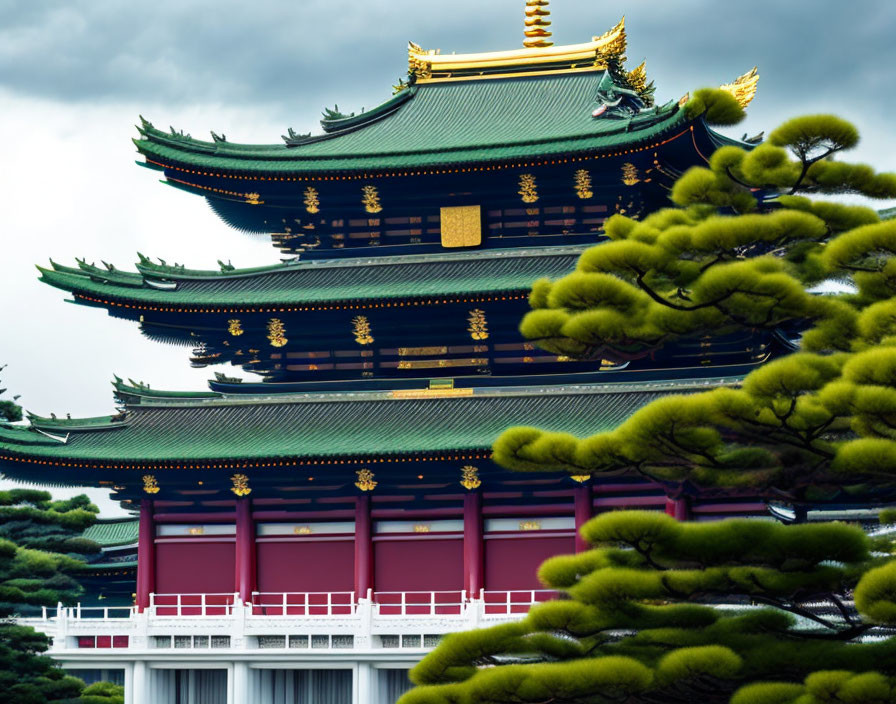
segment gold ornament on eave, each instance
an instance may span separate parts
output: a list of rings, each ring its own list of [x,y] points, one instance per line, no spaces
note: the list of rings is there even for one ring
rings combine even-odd
[[[480,309],[474,309],[469,311],[468,323],[469,322],[468,330],[473,340],[486,340],[489,336],[487,321],[485,312]]]
[[[570,475],[571,479],[576,482],[582,484],[590,480],[592,476],[587,474],[585,475]]]
[[[159,493],[160,489],[157,480],[154,475],[145,475],[142,477],[143,483],[143,489],[145,493],[150,494],[155,494]]]
[[[471,491],[481,486],[482,482],[478,474],[478,468],[471,466],[466,466],[461,469],[462,477],[460,483],[464,488]]]
[[[624,163],[621,168],[622,172],[622,177],[621,179],[624,184],[628,186],[633,186],[640,182],[639,173],[637,167],[631,163]]]
[[[574,183],[577,196],[581,199],[589,199],[593,197],[592,180],[589,172],[584,169],[578,169],[574,175]]]
[[[549,18],[551,12],[548,8],[549,0],[527,0],[525,9],[524,32],[523,46],[527,48],[545,48],[554,45],[550,38],[553,34],[548,29],[552,24]]]
[[[526,173],[521,175],[519,179],[519,188],[518,192],[524,203],[533,203],[537,202],[539,198],[538,196],[536,180],[534,175]]]
[[[268,339],[271,345],[278,348],[283,347],[289,342],[285,335],[285,327],[282,321],[277,318],[273,318],[268,321],[267,325]]]
[[[228,333],[232,336],[239,336],[245,333],[241,325],[241,321],[238,319],[229,319],[228,322]]]
[[[734,82],[720,86],[720,89],[729,93],[734,97],[742,108],[746,108],[751,102],[755,96],[757,91],[759,76],[758,67],[754,67],[753,69],[737,78]]]
[[[356,471],[357,479],[355,486],[362,491],[367,492],[373,491],[379,483],[374,480],[375,474],[368,469],[364,469]]]
[[[364,207],[366,212],[373,214],[383,211],[377,187],[371,185],[367,185],[362,187],[362,204]]]
[[[320,203],[318,190],[310,186],[306,188],[304,195],[304,204],[307,212],[311,214],[316,214],[320,212]]]
[[[231,476],[232,486],[231,490],[237,497],[244,497],[249,495],[252,491],[248,484],[249,480],[248,476],[244,474],[239,473]]]
[[[366,316],[357,316],[352,319],[353,331],[356,343],[360,345],[368,345],[373,343],[374,339],[372,335],[372,330],[370,322]]]

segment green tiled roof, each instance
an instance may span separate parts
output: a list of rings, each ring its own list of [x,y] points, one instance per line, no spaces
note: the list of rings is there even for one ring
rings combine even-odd
[[[192,270],[139,263],[140,274],[132,273],[125,283],[122,272],[113,272],[83,264],[77,269],[54,264],[52,269],[40,268],[42,280],[60,289],[94,298],[132,301],[145,304],[228,306],[287,304],[308,304],[339,301],[403,298],[529,290],[538,277],[559,277],[572,271],[584,246],[468,252],[426,256],[381,257],[333,261],[299,262],[251,270],[234,270],[223,273]],[[155,288],[153,284],[167,286],[171,288]]]
[[[413,96],[391,112],[364,124],[316,138],[298,146],[274,145],[243,145],[220,141],[207,142],[164,132],[144,123],[136,146],[148,159],[191,166],[254,173],[272,172],[291,173],[367,169],[374,170],[526,158],[581,151],[594,151],[632,147],[689,124],[684,112],[674,103],[636,117],[624,119],[592,117],[602,71],[440,83],[416,86]]]
[[[127,416],[114,432],[90,431],[71,433],[65,442],[27,428],[0,426],[0,465],[13,476],[17,457],[27,456],[56,462],[75,461],[103,461],[118,465],[164,461],[295,459],[322,457],[384,457],[413,453],[489,449],[499,434],[509,426],[524,424],[583,436],[612,429],[645,404],[668,393],[685,393],[737,380],[706,379],[697,381],[491,389],[474,389],[469,396],[438,395],[407,398],[392,392],[371,392],[224,397],[215,393],[204,398],[162,397],[157,391],[127,405]]]
[[[113,547],[133,544],[137,542],[138,536],[138,521],[133,519],[124,519],[122,520],[101,520],[88,528],[83,532],[83,537],[93,541],[104,547]]]

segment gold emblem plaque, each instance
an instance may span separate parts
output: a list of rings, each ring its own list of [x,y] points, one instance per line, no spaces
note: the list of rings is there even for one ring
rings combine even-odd
[[[481,206],[470,206],[446,207],[441,208],[441,245],[446,248],[468,247],[480,245],[482,240],[482,227]]]

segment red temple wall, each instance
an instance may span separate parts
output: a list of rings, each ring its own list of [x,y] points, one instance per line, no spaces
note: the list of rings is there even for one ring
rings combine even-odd
[[[575,550],[574,535],[550,536],[543,535],[535,537],[517,535],[504,537],[492,537],[487,535],[485,542],[485,590],[545,589],[538,580],[536,575],[539,565],[550,557],[563,554],[572,554]]]
[[[284,592],[351,592],[354,588],[354,543],[352,539],[333,541],[322,540],[257,542],[257,583],[259,592],[279,593]]]
[[[403,539],[376,540],[374,544],[374,583],[376,592],[423,591],[461,591],[464,585],[463,562],[463,541],[461,537],[438,539],[420,537]]]
[[[156,553],[155,594],[170,594],[233,593],[235,589],[235,545],[233,541],[198,539],[174,541],[157,542],[155,547]]]

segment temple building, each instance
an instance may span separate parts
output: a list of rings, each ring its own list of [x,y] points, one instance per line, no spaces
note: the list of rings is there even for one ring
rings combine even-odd
[[[80,261],[41,268],[41,278],[81,303],[133,321],[142,333],[161,342],[188,345],[194,366],[229,364],[241,376],[216,371],[208,390],[178,393],[115,377],[115,411],[104,417],[66,419],[29,414],[29,425],[0,424],[0,470],[32,482],[106,487],[136,518],[91,529],[105,550],[84,574],[89,594],[82,606],[50,610],[33,624],[54,636],[52,654],[65,668],[98,678],[118,670],[129,702],[161,704],[391,704],[409,686],[406,673],[445,633],[520,618],[532,604],[554,597],[536,580],[536,568],[546,557],[585,549],[576,529],[598,512],[629,506],[666,511],[683,520],[767,514],[766,506],[749,495],[671,495],[664,486],[625,477],[602,482],[552,473],[512,474],[491,462],[491,444],[506,427],[525,424],[582,436],[613,428],[655,397],[738,383],[748,371],[793,347],[783,333],[762,333],[686,340],[650,354],[634,350],[625,358],[583,361],[548,354],[523,338],[517,330],[534,280],[568,274],[585,248],[601,241],[604,220],[616,212],[640,216],[664,206],[673,180],[724,144],[746,144],[718,135],[683,109],[687,97],[658,104],[643,65],[625,69],[625,23],[581,45],[552,46],[547,0],[527,0],[524,49],[480,54],[442,54],[410,44],[408,73],[385,104],[353,114],[327,109],[319,136],[288,131],[280,145],[243,145],[213,133],[211,142],[142,122],[135,143],[146,167],[160,171],[167,184],[204,197],[227,225],[269,235],[285,259],[269,267],[242,270],[223,260],[214,272],[140,257],[134,272]],[[756,89],[755,69],[726,87],[746,106]]]

